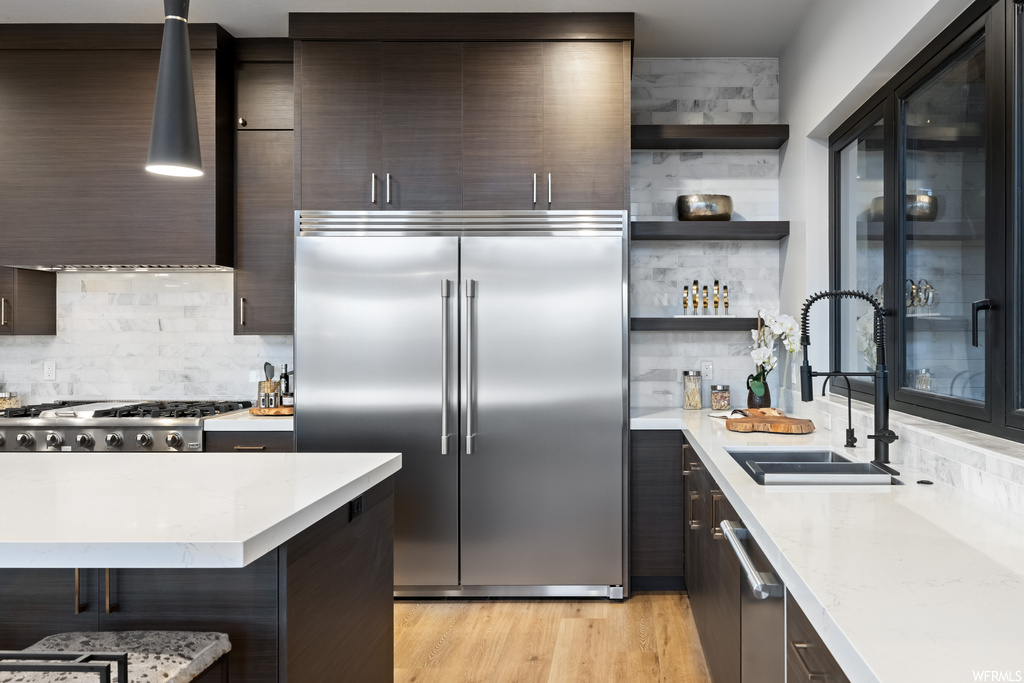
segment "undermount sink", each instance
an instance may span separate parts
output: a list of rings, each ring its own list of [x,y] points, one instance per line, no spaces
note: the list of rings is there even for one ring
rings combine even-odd
[[[727,448],[726,450],[756,482],[763,485],[891,485],[892,475],[872,462],[855,462],[844,456],[830,450],[810,448],[776,448],[753,447],[749,448]]]

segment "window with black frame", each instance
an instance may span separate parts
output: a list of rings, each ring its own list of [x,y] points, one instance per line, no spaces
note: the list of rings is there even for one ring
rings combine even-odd
[[[830,136],[833,266],[832,283],[835,288],[864,290],[880,298],[887,313],[887,339],[892,409],[1024,441],[1024,295],[1021,291],[1024,250],[1020,217],[1024,200],[1019,188],[1014,195],[1017,211],[1007,212],[1007,195],[1016,174],[1024,180],[1024,154],[1007,155],[1011,140],[1019,151],[1024,121],[1024,20],[1020,6],[1008,0],[979,0]],[[834,369],[865,370],[873,361],[867,308],[845,302],[833,308]],[[855,397],[871,401],[868,384],[854,383]],[[1009,68],[1017,84],[1016,98],[1005,93]],[[1011,109],[1018,122],[1008,131]],[[832,389],[845,394],[843,385]]]

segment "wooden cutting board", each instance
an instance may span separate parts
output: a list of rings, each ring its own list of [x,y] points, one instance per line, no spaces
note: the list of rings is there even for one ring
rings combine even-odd
[[[726,420],[726,428],[731,431],[742,432],[763,432],[797,434],[805,434],[814,431],[814,425],[811,420],[789,417],[777,409],[770,408],[762,410],[752,409],[745,410],[746,417]]]

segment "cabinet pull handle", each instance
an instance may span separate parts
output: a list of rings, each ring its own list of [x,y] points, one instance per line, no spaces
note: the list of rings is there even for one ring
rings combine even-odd
[[[694,516],[694,502],[700,498],[699,492],[691,491],[689,494],[689,512],[688,516],[690,520],[690,530],[696,530],[700,528],[700,522]]]
[[[723,534],[717,520],[717,503],[723,499],[724,497],[721,491],[711,491],[711,504],[710,527],[713,539],[719,539],[723,538]]]
[[[442,279],[441,290],[441,301],[442,309],[441,322],[442,326],[441,347],[442,396],[441,431],[441,455],[448,455],[449,434],[448,414],[450,399],[449,374],[449,328],[450,324],[449,313],[451,290],[451,281],[447,279]]]
[[[237,451],[260,451],[265,450],[266,447],[262,445],[260,446],[243,446],[237,445],[232,448]]]
[[[537,175],[535,172],[533,175],[533,190],[532,201],[535,208],[537,201]]]
[[[376,205],[377,201],[376,189],[377,179],[377,174],[373,171],[371,174],[371,203]]]
[[[240,297],[239,304],[239,326],[245,326],[245,306],[246,300],[244,297]]]
[[[551,207],[552,201],[552,175],[550,172],[548,175],[548,209],[552,208]]]
[[[111,602],[110,579],[110,570],[108,567],[105,571],[105,583],[106,603],[105,610],[108,615],[119,610],[119,604]]]
[[[6,326],[8,323],[6,313],[7,298],[0,298],[0,326]]]
[[[88,610],[88,603],[81,602],[80,577],[80,569],[75,567],[74,574],[74,598],[75,608],[74,612],[76,615]]]
[[[474,387],[475,379],[474,356],[474,328],[475,324],[474,305],[477,294],[477,281],[468,278],[466,288],[466,370],[466,455],[472,455],[475,436],[473,432],[474,428],[473,413],[474,415],[475,393]]]
[[[392,203],[391,190],[391,174],[387,172],[386,177],[386,204],[390,205]]]
[[[688,444],[685,445],[683,445],[681,449],[684,460],[684,466],[682,472],[682,476],[686,477],[691,475],[693,471],[699,468],[692,462],[689,463],[690,469],[686,469],[686,457],[691,448]]]
[[[782,597],[783,593],[782,587],[772,574],[760,572],[741,543],[741,539],[749,537],[748,531],[744,528],[735,526],[733,522],[724,519],[720,524],[721,531],[731,546],[738,559],[755,598],[761,600],[771,597]]]
[[[978,317],[979,311],[984,310],[994,310],[993,302],[989,299],[982,299],[977,301],[972,302],[972,347],[979,347],[979,340]]]
[[[790,645],[800,666],[805,677],[809,681],[827,681],[828,677],[827,673],[812,672],[806,662],[803,653],[812,647],[810,644],[804,642],[790,641]]]

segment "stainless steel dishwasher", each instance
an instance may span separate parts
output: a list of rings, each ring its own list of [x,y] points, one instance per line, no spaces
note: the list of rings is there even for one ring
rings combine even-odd
[[[738,522],[722,520],[719,528],[739,561],[742,573],[741,588],[741,670],[743,683],[767,683],[786,681],[785,659],[785,589],[765,555],[746,529]]]

